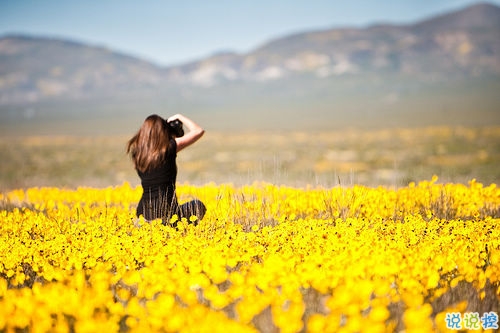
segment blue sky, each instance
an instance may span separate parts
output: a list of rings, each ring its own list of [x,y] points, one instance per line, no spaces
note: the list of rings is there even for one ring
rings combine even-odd
[[[324,0],[301,1],[291,0],[254,0],[250,1],[226,0],[217,1],[189,0],[146,0],[142,1],[122,0],[88,0],[84,1],[58,0],[0,0],[0,36],[16,33],[65,38],[104,47],[143,58],[161,65],[171,65],[201,58],[220,51],[247,52],[272,39],[303,30],[350,26],[358,27],[380,22],[399,23],[409,23],[454,9],[459,9],[477,2],[470,0],[391,0],[387,1],[373,0],[344,1]],[[500,4],[500,0],[491,0],[490,3]]]

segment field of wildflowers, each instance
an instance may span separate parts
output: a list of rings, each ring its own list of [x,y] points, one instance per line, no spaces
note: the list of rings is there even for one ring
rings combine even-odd
[[[195,227],[182,220],[176,228],[135,218],[135,207],[142,190],[127,183],[116,187],[66,189],[45,187],[5,192],[0,198],[0,332],[388,332],[447,332],[447,313],[499,313],[500,294],[500,190],[495,184],[484,185],[473,180],[466,184],[442,184],[435,178],[395,189],[362,186],[322,188],[295,188],[259,183],[248,186],[221,185],[179,186],[180,202],[196,197],[205,202],[208,209],[207,216]]]

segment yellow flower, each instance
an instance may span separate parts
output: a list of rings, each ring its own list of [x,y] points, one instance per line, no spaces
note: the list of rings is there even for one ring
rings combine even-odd
[[[390,331],[402,323],[408,332],[442,327],[441,317],[432,318],[432,301],[460,285],[486,297],[484,287],[488,281],[495,285],[500,279],[498,217],[487,215],[500,205],[500,190],[496,185],[484,186],[474,180],[468,184],[440,184],[435,176],[429,181],[424,181],[399,189],[354,187],[326,189],[278,187],[270,184],[255,184],[238,188],[231,185],[178,186],[180,197],[199,197],[207,206],[207,214],[197,227],[174,216],[170,222],[178,222],[178,230],[162,224],[160,219],[147,224],[143,219],[135,220],[135,205],[141,194],[140,189],[128,185],[103,189],[82,188],[75,190],[52,188],[36,188],[9,192],[1,197],[20,203],[25,202],[27,208],[0,211],[0,330],[117,331],[124,325],[130,332],[153,331],[255,331],[254,323],[266,320],[281,331],[366,331]],[[390,304],[403,304],[406,311],[390,315]],[[464,312],[464,306],[446,310]]]

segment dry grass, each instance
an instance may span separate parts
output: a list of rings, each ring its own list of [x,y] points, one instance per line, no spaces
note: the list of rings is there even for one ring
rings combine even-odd
[[[473,178],[485,184],[496,183],[500,180],[500,128],[431,127],[433,128],[367,130],[346,129],[339,131],[307,132],[208,132],[200,142],[179,154],[178,160],[179,170],[178,182],[200,185],[211,182],[219,183],[248,184],[259,181],[296,186],[350,186],[354,184],[398,187],[436,175],[444,182],[464,183]],[[125,144],[128,138],[124,136],[75,137],[57,136],[39,136],[35,137],[3,137],[0,143],[0,190],[38,186],[76,187],[81,186],[105,187],[120,184],[127,181],[134,185],[138,185],[138,178],[125,152]]]

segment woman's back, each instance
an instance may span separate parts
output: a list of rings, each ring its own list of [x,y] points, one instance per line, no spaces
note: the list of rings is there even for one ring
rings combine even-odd
[[[143,215],[146,219],[150,220],[172,215],[177,212],[177,200],[175,196],[175,188],[177,172],[176,157],[176,142],[172,139],[167,150],[163,163],[153,169],[143,172],[136,170],[141,180],[141,184],[143,188],[143,193],[138,206],[137,215]]]

